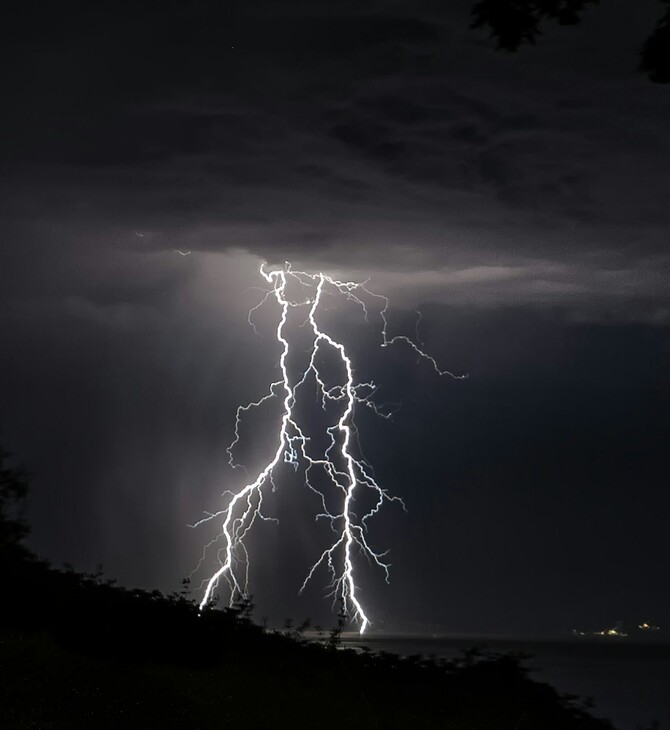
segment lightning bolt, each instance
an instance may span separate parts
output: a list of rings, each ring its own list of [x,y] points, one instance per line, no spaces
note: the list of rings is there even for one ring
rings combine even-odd
[[[364,631],[371,624],[360,598],[356,578],[356,559],[361,553],[382,570],[388,583],[390,564],[385,561],[385,553],[376,552],[367,540],[367,521],[378,513],[385,502],[397,502],[404,508],[403,500],[390,494],[375,481],[372,468],[362,456],[353,455],[358,437],[354,419],[356,406],[368,407],[381,417],[389,418],[394,411],[388,406],[378,406],[372,398],[377,388],[373,382],[355,383],[353,365],[344,345],[325,331],[317,319],[325,296],[338,296],[359,306],[368,322],[370,301],[378,301],[377,314],[381,321],[381,347],[402,343],[429,363],[436,373],[459,379],[465,377],[440,369],[436,361],[412,340],[404,335],[388,336],[388,298],[370,291],[364,282],[341,281],[322,273],[294,271],[288,262],[283,268],[267,271],[262,264],[260,274],[270,287],[261,302],[249,312],[249,322],[256,331],[251,315],[274,298],[281,314],[274,336],[281,349],[279,360],[281,379],[272,383],[263,398],[237,408],[234,440],[228,448],[229,462],[235,468],[234,449],[240,439],[239,429],[243,415],[272,399],[281,399],[283,408],[275,454],[254,479],[237,490],[223,493],[229,498],[226,507],[215,513],[208,513],[192,527],[222,518],[221,532],[204,548],[201,565],[209,547],[222,542],[217,551],[218,568],[206,582],[200,610],[207,606],[222,578],[229,583],[231,604],[238,596],[247,596],[249,573],[249,560],[244,540],[257,520],[271,520],[262,513],[263,493],[276,488],[274,473],[281,464],[290,465],[296,471],[302,467],[305,485],[318,497],[322,510],[315,518],[328,520],[335,536],[310,569],[301,587],[302,592],[318,570],[325,565],[330,576],[329,595],[340,602],[345,614]],[[310,440],[296,414],[297,399],[311,376],[316,385],[324,413],[339,408],[339,417],[326,428],[329,443],[322,454],[310,453]],[[286,330],[292,310],[308,311],[301,326],[310,326],[309,363],[296,380],[291,378],[288,362],[291,346]],[[330,386],[317,363],[317,355],[329,353],[341,367],[345,378],[340,382]],[[331,510],[325,489],[318,486],[314,477],[320,471],[339,499],[340,509]],[[353,510],[358,494],[363,491],[371,491],[373,505],[361,518]],[[296,300],[289,298],[288,285],[308,294]]]

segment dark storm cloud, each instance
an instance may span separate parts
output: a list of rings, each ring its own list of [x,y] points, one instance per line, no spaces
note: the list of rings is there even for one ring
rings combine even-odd
[[[5,180],[10,219],[20,210],[31,219],[36,205],[46,226],[75,220],[96,239],[112,226],[123,245],[162,249],[225,250],[238,245],[269,259],[302,258],[333,265],[345,247],[361,265],[407,272],[406,245],[418,253],[409,269],[446,267],[445,278],[427,296],[442,298],[450,269],[495,264],[510,267],[513,277],[536,266],[564,271],[568,251],[570,275],[594,286],[592,298],[585,290],[581,305],[602,308],[603,291],[596,281],[602,269],[635,270],[639,281],[640,317],[654,317],[659,305],[650,293],[660,268],[667,272],[665,245],[668,137],[664,125],[670,106],[667,96],[642,80],[613,76],[608,67],[633,56],[638,43],[633,33],[591,46],[598,25],[550,33],[543,46],[511,58],[482,50],[474,32],[468,30],[468,2],[446,8],[425,4],[311,6],[298,4],[167,4],[158,15],[146,5],[73,4],[60,11],[19,7],[4,49],[14,73],[0,150],[8,168]],[[654,8],[627,19],[642,31]],[[618,10],[603,10],[603,22],[619,28]],[[490,281],[486,298],[499,300]],[[544,297],[542,283],[536,282],[538,302]],[[133,231],[153,233],[139,242]]]
[[[0,367],[0,425],[36,475],[31,507],[37,548],[54,560],[101,561],[125,582],[170,587],[196,564],[204,538],[184,528],[217,502],[231,477],[225,452],[236,404],[255,398],[276,375],[267,342],[246,329],[247,310],[256,303],[259,259],[294,261],[363,279],[393,297],[392,328],[413,332],[416,306],[422,305],[421,335],[448,368],[472,374],[468,384],[436,381],[401,354],[376,349],[376,333],[353,332],[362,367],[377,371],[389,399],[404,400],[402,419],[365,426],[366,449],[388,488],[406,498],[411,515],[391,515],[375,527],[377,544],[393,548],[393,584],[370,589],[377,615],[399,623],[412,616],[466,629],[522,629],[533,622],[562,632],[572,620],[610,621],[610,607],[635,614],[651,604],[667,617],[667,599],[650,573],[666,574],[662,530],[662,451],[657,440],[667,419],[667,326],[670,316],[667,238],[670,140],[668,92],[628,73],[656,12],[655,2],[603,5],[575,29],[548,30],[538,47],[513,56],[496,54],[469,25],[470,2],[287,2],[16,3],[1,30],[4,68],[9,70],[0,138],[0,317],[5,347]],[[267,550],[258,602],[292,605],[284,551]],[[287,518],[299,544],[310,543],[306,528]],[[554,604],[557,584],[569,609]]]

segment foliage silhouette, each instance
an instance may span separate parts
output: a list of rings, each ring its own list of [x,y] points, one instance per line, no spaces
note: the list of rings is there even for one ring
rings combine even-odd
[[[472,28],[489,28],[490,36],[495,39],[497,49],[511,52],[517,50],[524,44],[534,45],[542,32],[541,28],[546,20],[554,21],[562,25],[576,25],[581,21],[587,6],[599,4],[599,0],[477,0],[472,9]],[[642,47],[639,70],[645,73],[650,80],[657,83],[670,83],[670,8],[660,19],[653,31]],[[663,4],[669,4],[670,0],[660,0]]]
[[[24,470],[9,465],[10,453],[6,452],[0,448],[0,550],[5,557],[9,552],[17,556],[28,556],[28,551],[21,543],[29,533],[29,526],[22,515],[22,506],[28,490],[28,475]]]
[[[587,4],[597,4],[600,0],[479,0],[474,6],[472,12],[473,17],[472,28],[489,27],[492,36],[496,38],[498,48],[509,51],[515,51],[524,43],[535,44],[537,37],[542,34],[540,27],[544,19],[552,19],[563,25],[575,25],[579,22]]]
[[[652,34],[646,41],[642,49],[641,57],[640,70],[647,74],[652,81],[659,83],[670,83],[670,6],[657,24]],[[666,3],[670,5],[670,0],[661,0]]]

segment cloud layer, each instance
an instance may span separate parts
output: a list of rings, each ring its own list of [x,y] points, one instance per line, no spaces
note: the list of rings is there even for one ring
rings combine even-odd
[[[669,140],[665,124],[670,108],[666,91],[621,71],[634,60],[640,34],[653,17],[653,2],[627,16],[621,9],[592,9],[581,28],[549,30],[540,47],[512,56],[496,54],[468,26],[469,2],[446,9],[426,4],[310,6],[254,3],[222,10],[218,5],[170,6],[159,17],[138,4],[116,13],[106,4],[73,6],[59,15],[17,16],[7,49],[16,79],[0,151],[7,164],[3,187],[9,266],[25,257],[78,254],[83,247],[96,246],[104,259],[116,247],[135,251],[184,249],[218,251],[242,248],[271,261],[293,259],[316,266],[345,266],[377,273],[386,282],[405,282],[407,299],[415,287],[429,300],[464,301],[462,281],[470,280],[467,302],[560,304],[599,316],[635,316],[663,322],[668,305],[667,206]]]

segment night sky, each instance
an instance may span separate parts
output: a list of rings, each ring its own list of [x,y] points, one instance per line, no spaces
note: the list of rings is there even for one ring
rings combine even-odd
[[[195,567],[210,533],[187,526],[222,504],[220,494],[243,478],[226,466],[237,404],[259,397],[276,374],[277,346],[247,327],[247,311],[262,298],[258,268],[263,260],[363,280],[390,297],[392,333],[414,335],[417,308],[425,348],[447,369],[470,374],[466,381],[441,378],[402,349],[380,349],[376,327],[335,311],[336,327],[352,348],[361,378],[374,377],[384,399],[403,401],[392,421],[360,417],[361,440],[383,486],[404,499],[408,512],[390,505],[369,529],[376,548],[390,548],[391,584],[370,570],[360,588],[375,627],[411,631],[556,634],[628,621],[670,624],[667,446],[670,420],[670,126],[670,89],[638,72],[639,50],[664,8],[653,0],[609,0],[586,10],[581,24],[566,29],[548,21],[536,46],[500,53],[485,29],[470,29],[472,2],[245,0],[241,2],[18,2],[2,22],[3,106],[0,141],[0,439],[33,473],[28,508],[34,550],[55,563],[88,570],[98,564],[125,585],[172,590]],[[295,595],[318,550],[318,535],[301,502],[301,485],[290,484],[273,506],[281,525],[262,524],[253,540],[252,591],[259,615],[333,621],[321,574],[302,598]],[[250,469],[273,444],[267,423],[248,428]]]

